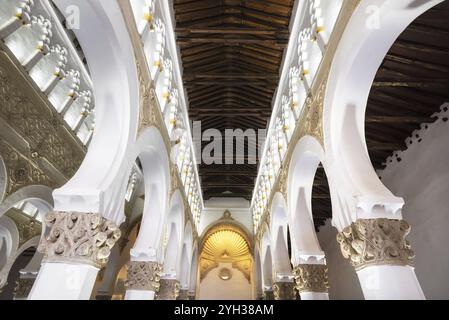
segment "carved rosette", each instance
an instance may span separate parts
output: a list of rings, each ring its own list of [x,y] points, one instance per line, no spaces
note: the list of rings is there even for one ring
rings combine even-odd
[[[180,293],[180,286],[179,281],[178,281],[174,279],[161,279],[159,292],[157,294],[157,300],[177,300],[178,297]]]
[[[295,300],[295,294],[296,296],[295,290],[295,286],[293,282],[278,282],[273,284],[273,289],[274,299],[277,300]]]
[[[360,270],[368,266],[377,265],[395,265],[404,266],[413,264],[414,254],[409,242],[405,239],[411,229],[409,224],[404,220],[395,220],[383,218],[377,219],[360,219],[350,225],[337,235],[337,240],[340,244],[341,249],[343,256],[351,261],[356,270]]]
[[[108,260],[112,248],[120,237],[122,233],[114,222],[108,220],[99,214],[94,214],[70,212],[51,212],[46,215],[44,222],[46,227],[45,237],[43,237],[39,246],[39,251],[45,255],[44,260],[48,262],[59,262],[88,264],[100,268],[104,267]]]
[[[139,290],[152,291],[157,292],[160,287],[160,277],[162,270],[162,266],[156,262],[145,262],[133,261],[128,264],[128,273],[127,280],[125,286],[130,290]]]
[[[18,278],[16,281],[16,285],[14,289],[14,299],[17,300],[22,300],[27,299],[28,296],[31,291],[32,288],[36,279],[34,278]]]
[[[323,293],[327,293],[329,288],[328,273],[328,269],[326,265],[302,264],[294,268],[293,272],[295,277],[296,289],[299,293],[308,292]]]

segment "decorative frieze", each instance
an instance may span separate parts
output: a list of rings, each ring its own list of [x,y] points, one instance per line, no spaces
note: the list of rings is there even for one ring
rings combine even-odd
[[[411,227],[405,220],[396,220],[383,218],[377,219],[360,219],[350,225],[337,235],[337,240],[340,244],[341,249],[343,256],[351,261],[356,270],[360,270],[368,266],[377,265],[400,265],[398,266],[412,265],[414,257],[414,253],[409,243],[405,238],[410,233]]]
[[[39,252],[45,254],[44,261],[49,262],[60,262],[89,264],[99,268],[104,267],[108,260],[112,248],[120,237],[121,232],[114,222],[108,220],[99,214],[93,214],[70,212],[50,212],[45,217],[44,222],[46,227],[45,236],[43,237],[39,246]]]
[[[295,300],[296,293],[295,290],[295,286],[293,282],[277,282],[273,284],[273,292],[275,300]]]
[[[125,284],[128,290],[139,290],[152,291],[157,292],[160,287],[160,277],[162,270],[162,266],[156,262],[151,262],[131,261],[128,265],[128,276],[127,280]]]
[[[180,285],[178,280],[174,279],[161,279],[159,292],[157,294],[157,299],[155,300],[177,300],[178,297],[180,293]]]
[[[312,264],[301,264],[294,268],[293,272],[295,277],[296,289],[299,293],[308,292],[323,293],[327,293],[329,288],[328,273],[328,269],[326,265]]]
[[[15,208],[12,208],[5,213],[15,223],[19,233],[19,247],[20,247],[33,238],[40,236],[42,232],[42,228],[41,223],[27,215],[22,212],[22,211]]]
[[[67,179],[71,178],[76,172],[80,166],[85,154],[85,148],[81,143],[77,137],[69,131],[61,117],[41,94],[35,90],[29,79],[21,74],[6,53],[0,47],[0,106],[0,117],[17,133],[27,142],[29,149],[26,158],[36,160],[45,158]],[[78,146],[71,142],[77,141]]]
[[[7,171],[7,181],[6,196],[8,196],[20,189],[32,185],[44,185],[55,189],[58,185],[48,177],[43,171],[39,169],[37,165],[22,154],[17,150],[0,138],[0,153],[5,163]]]

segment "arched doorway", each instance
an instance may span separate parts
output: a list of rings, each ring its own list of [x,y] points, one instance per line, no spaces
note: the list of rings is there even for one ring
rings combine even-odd
[[[250,238],[247,231],[230,217],[230,213],[226,212],[224,218],[216,224],[208,228],[204,234],[201,244],[201,252],[199,262],[199,300],[248,300],[253,298],[253,269],[252,246]]]

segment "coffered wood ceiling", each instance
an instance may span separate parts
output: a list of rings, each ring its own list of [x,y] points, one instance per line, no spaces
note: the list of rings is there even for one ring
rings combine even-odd
[[[202,120],[202,131],[211,128],[216,128],[222,131],[227,128],[266,128],[271,111],[272,98],[278,84],[281,61],[289,36],[288,28],[294,1],[284,0],[257,1],[253,0],[196,0],[175,0],[176,30],[184,68],[184,79],[190,102],[190,116],[192,120]],[[376,170],[384,169],[386,158],[395,151],[406,149],[405,139],[423,123],[434,121],[431,117],[449,97],[449,9],[449,1],[445,1],[420,17],[399,37],[386,56],[378,72],[369,97],[366,115],[366,137],[370,158]],[[251,198],[258,165],[200,165],[200,171],[204,198],[233,196]],[[332,216],[328,184],[324,170],[319,167],[313,190],[313,211],[317,227]]]
[[[289,39],[289,26],[294,0],[269,0],[265,1],[253,0],[174,0],[177,41],[180,47],[184,71],[183,77],[189,100],[189,113],[192,121],[202,121],[202,131],[213,128],[224,133],[225,129],[265,129],[271,114],[272,100],[279,81],[279,73],[283,55]],[[244,197],[250,201],[257,173],[257,164],[231,165],[207,165],[201,164],[199,172],[205,200],[211,197]],[[223,154],[225,149],[223,140]]]

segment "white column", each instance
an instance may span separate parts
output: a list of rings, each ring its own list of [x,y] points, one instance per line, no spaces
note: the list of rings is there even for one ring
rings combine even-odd
[[[50,212],[45,217],[44,222],[46,231],[39,246],[39,251],[44,254],[44,259],[39,273],[29,296],[28,300],[88,300],[91,296],[99,270],[106,265],[112,248],[122,234],[116,225],[99,214],[93,214],[69,212]]]
[[[34,285],[31,291],[28,300],[89,300],[96,280],[99,269],[89,265],[60,263],[43,263]]]
[[[154,300],[155,298],[155,293],[154,291],[146,290],[127,290],[125,296],[125,300]]]
[[[301,293],[300,294],[301,300],[329,300],[329,295],[328,293],[310,292],[303,292]]]
[[[383,265],[379,266],[370,266],[356,272],[357,274],[366,300],[375,300],[379,299],[392,300],[424,300],[425,297],[414,271],[414,268],[410,266],[398,266]]]

